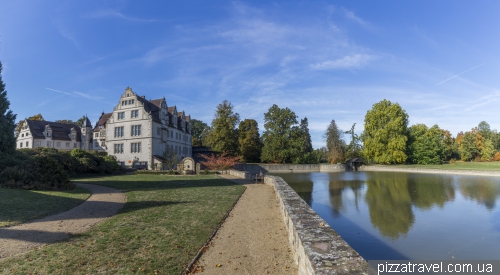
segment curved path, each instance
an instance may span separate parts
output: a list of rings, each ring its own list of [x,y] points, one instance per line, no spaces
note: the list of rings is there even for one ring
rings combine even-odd
[[[65,212],[49,216],[18,225],[4,228],[0,228],[0,259],[26,252],[40,246],[47,245],[68,237],[72,234],[78,234],[90,229],[93,225],[114,215],[123,207],[126,201],[126,195],[119,190],[107,187],[95,185],[77,183],[78,186],[88,189],[91,193],[88,199],[78,206]]]

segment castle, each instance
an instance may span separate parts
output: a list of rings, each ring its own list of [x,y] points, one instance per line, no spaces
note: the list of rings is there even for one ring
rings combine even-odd
[[[176,106],[168,107],[165,98],[153,100],[148,100],[143,96],[138,96],[129,86],[121,96],[117,105],[111,113],[103,113],[94,128],[87,117],[81,128],[77,125],[43,121],[25,120],[22,128],[17,138],[16,148],[52,147],[61,150],[71,150],[77,148],[105,152],[115,157],[122,166],[143,169],[163,168],[164,158],[164,152],[169,151],[176,152],[179,160],[192,155],[192,142],[190,116],[186,116],[185,112],[178,112]]]

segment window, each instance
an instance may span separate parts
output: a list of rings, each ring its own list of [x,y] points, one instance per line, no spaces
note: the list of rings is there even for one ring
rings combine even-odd
[[[77,143],[74,143],[74,148],[77,148]]]
[[[47,141],[47,147],[51,147],[51,142],[49,141]]]
[[[95,133],[95,136],[96,138],[99,137],[99,133]]]
[[[21,142],[19,146],[21,149],[23,147],[23,143]]]
[[[134,104],[134,99],[132,99],[128,101],[129,106],[130,105]]]
[[[58,147],[60,147],[60,142],[57,142],[56,145]]]
[[[121,127],[115,127],[115,137],[123,137],[124,135],[124,128],[123,126]]]
[[[131,135],[134,136],[140,136],[141,134],[141,125],[134,125],[132,126]]]
[[[36,141],[36,146],[41,146],[41,141]]]
[[[69,142],[66,142],[66,148],[69,148],[70,144]]]
[[[141,144],[140,142],[138,143],[131,143],[131,153],[137,153],[141,152]]]
[[[160,127],[157,127],[157,135],[160,135],[161,134],[161,130]]]
[[[103,140],[101,143],[101,147],[104,147],[105,146],[105,142]]]
[[[24,137],[24,134],[21,134],[21,137]]]
[[[169,137],[173,138],[173,132],[169,132],[171,133],[171,136]]]
[[[137,118],[138,116],[138,110],[132,110],[131,113],[131,117],[133,118]]]
[[[25,135],[26,137],[29,136],[29,133],[26,133]]]
[[[114,153],[116,154],[123,153],[123,144],[114,144]]]
[[[120,120],[125,118],[124,113],[125,112],[118,112],[117,117],[118,115],[117,119]]]
[[[26,147],[29,147],[29,143],[30,142],[26,141]]]
[[[49,137],[51,136],[51,132],[47,132],[46,134],[48,138]]]

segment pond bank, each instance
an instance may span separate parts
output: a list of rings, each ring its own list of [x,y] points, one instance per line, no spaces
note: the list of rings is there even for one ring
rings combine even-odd
[[[471,170],[464,170],[442,169],[420,168],[405,167],[401,167],[388,165],[364,165],[359,168],[359,171],[377,171],[400,172],[408,172],[419,173],[442,174],[452,174],[463,175],[484,176],[500,176],[500,171],[493,171]]]

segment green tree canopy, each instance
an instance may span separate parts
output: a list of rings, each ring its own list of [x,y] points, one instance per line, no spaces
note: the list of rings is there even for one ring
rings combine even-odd
[[[239,114],[233,112],[233,105],[229,101],[225,100],[217,106],[212,123],[210,132],[207,137],[208,145],[214,150],[220,152],[228,152],[228,154],[233,156],[238,155],[238,132],[236,127],[240,121]]]
[[[410,127],[409,132],[408,150],[410,162],[418,164],[440,164],[446,159],[445,150],[444,137],[441,129],[436,125],[429,128],[424,124],[417,124]]]
[[[5,85],[2,79],[1,75],[2,69],[2,65],[0,61],[0,152],[10,153],[15,150],[16,142],[14,131],[16,127],[15,123],[16,115],[9,109],[10,103],[7,98],[7,92],[5,89]]]
[[[71,120],[67,119],[62,119],[64,120],[57,120],[54,122],[65,124],[75,124],[75,122]]]
[[[303,137],[303,145],[302,145],[304,153],[309,153],[313,151],[312,143],[311,140],[311,136],[309,132],[308,124],[308,120],[306,116],[304,119],[301,119],[300,126],[299,126],[301,133]]]
[[[289,162],[297,156],[298,149],[293,146],[293,138],[297,136],[297,117],[294,112],[287,108],[280,109],[275,103],[264,115],[264,123],[265,130],[262,136],[263,145],[261,159],[264,162],[269,162],[284,163]]]
[[[81,128],[82,128],[86,120],[86,116],[85,115],[83,116],[74,123]]]
[[[408,138],[407,135],[407,128],[409,116],[403,108],[397,103],[392,103],[385,99],[373,105],[372,109],[368,111],[365,117],[364,131],[362,135],[362,139],[364,144],[364,154],[367,159],[371,159],[378,163],[388,164],[403,163],[407,160],[406,147]]]
[[[335,164],[335,163],[344,162],[345,158],[345,141],[343,140],[343,136],[344,132],[338,128],[337,124],[336,124],[335,120],[332,120],[329,125],[324,136],[326,140],[326,145],[328,152],[329,157],[328,158],[330,163]]]
[[[260,162],[261,153],[262,147],[257,121],[253,119],[246,119],[240,123],[238,128],[239,136],[238,140],[239,142],[239,150],[242,156],[242,161],[247,162]]]
[[[192,142],[192,146],[201,146],[205,144],[206,144],[206,135],[209,129],[209,126],[204,122],[200,120],[195,119],[191,119],[191,126]]]
[[[346,160],[352,158],[361,157],[361,148],[362,148],[359,142],[360,140],[358,135],[356,135],[354,130],[355,128],[356,123],[354,123],[349,131],[345,131],[345,134],[349,134],[351,135],[350,142],[346,147],[346,154],[345,156]]]

